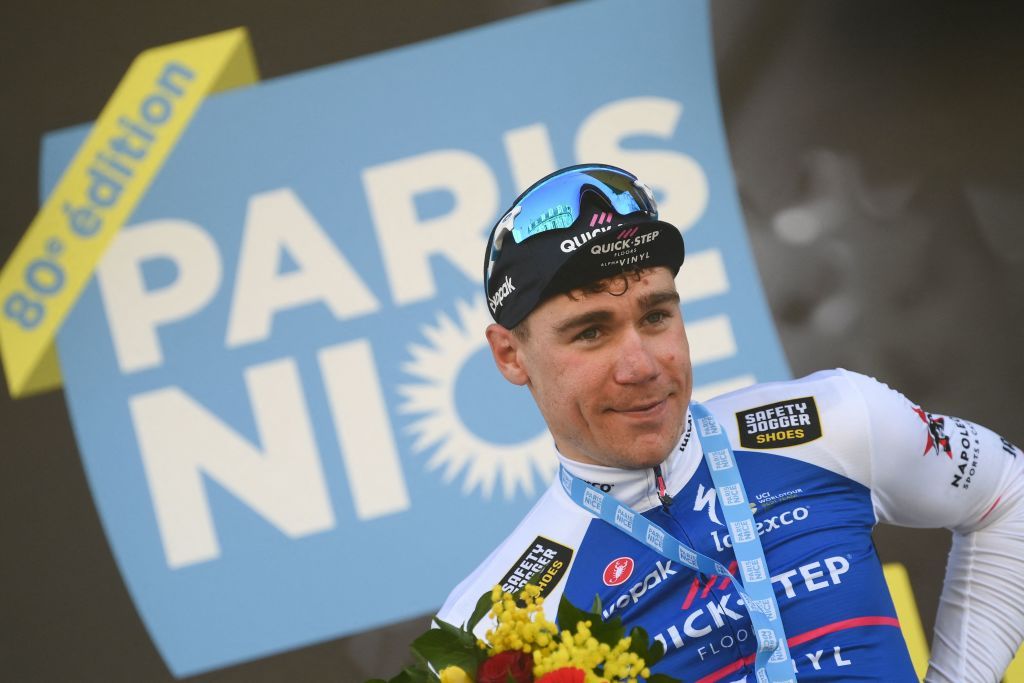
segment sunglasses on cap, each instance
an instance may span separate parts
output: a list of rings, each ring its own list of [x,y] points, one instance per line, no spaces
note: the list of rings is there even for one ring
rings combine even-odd
[[[505,240],[510,235],[518,244],[532,237],[549,231],[570,228],[577,222],[581,213],[581,201],[586,191],[592,191],[602,195],[614,213],[624,217],[640,212],[653,219],[657,219],[658,212],[652,191],[632,174],[617,167],[601,164],[584,164],[565,168],[549,175],[535,183],[520,195],[494,228],[489,260],[485,274],[485,281],[490,278],[491,268],[500,255]]]

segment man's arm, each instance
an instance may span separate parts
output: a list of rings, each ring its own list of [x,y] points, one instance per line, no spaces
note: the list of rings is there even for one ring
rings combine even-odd
[[[870,486],[878,520],[913,527],[949,527],[954,533],[935,629],[927,682],[934,683],[998,682],[1024,638],[1024,453],[991,430],[959,418],[926,413],[900,394],[870,378],[849,372],[844,373],[862,397],[870,434]]]
[[[1011,500],[1000,517],[983,527],[967,533],[955,532],[937,618],[927,681],[932,683],[962,681],[998,681],[1020,645],[1024,631],[1024,583],[1021,578],[1024,549],[1024,494],[1019,478],[1007,495]]]

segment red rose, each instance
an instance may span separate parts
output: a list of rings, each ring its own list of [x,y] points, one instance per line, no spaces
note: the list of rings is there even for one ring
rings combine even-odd
[[[585,672],[580,669],[572,667],[564,667],[547,673],[535,681],[538,683],[584,683],[585,679]]]
[[[533,662],[531,655],[520,651],[509,650],[491,656],[478,667],[476,679],[477,683],[508,683],[512,681],[516,683],[534,683],[532,672]]]

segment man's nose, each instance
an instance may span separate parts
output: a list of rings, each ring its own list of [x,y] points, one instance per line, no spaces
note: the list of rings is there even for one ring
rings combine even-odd
[[[648,340],[636,330],[630,330],[624,334],[622,341],[617,350],[618,354],[615,363],[614,377],[617,382],[623,384],[636,384],[650,381],[658,375],[658,366]]]

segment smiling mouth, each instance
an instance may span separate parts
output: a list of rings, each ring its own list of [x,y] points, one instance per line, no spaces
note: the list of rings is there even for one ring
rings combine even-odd
[[[627,415],[645,416],[654,413],[667,402],[667,397],[660,400],[640,403],[624,408],[611,408],[611,412]]]

